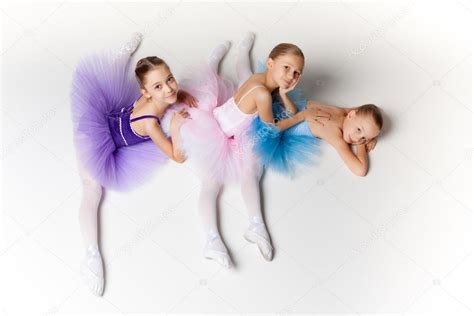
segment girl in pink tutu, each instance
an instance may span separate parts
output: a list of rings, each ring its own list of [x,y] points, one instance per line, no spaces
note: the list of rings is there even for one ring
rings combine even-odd
[[[249,225],[244,235],[245,239],[257,245],[263,257],[269,261],[273,259],[273,247],[263,219],[260,198],[259,182],[262,174],[262,166],[252,151],[254,140],[248,131],[250,125],[257,116],[267,123],[274,123],[272,108],[272,92],[279,88],[280,95],[285,106],[294,116],[274,122],[281,131],[317,114],[310,111],[297,112],[296,107],[286,94],[294,88],[300,79],[304,64],[304,55],[297,46],[290,44],[281,44],[275,47],[270,54],[267,63],[267,70],[263,73],[253,75],[250,68],[249,53],[254,41],[254,35],[249,32],[238,46],[237,73],[240,84],[236,90],[231,83],[221,78],[217,73],[219,63],[228,50],[231,43],[226,42],[218,46],[211,55],[208,64],[194,73],[198,76],[189,80],[187,89],[198,101],[198,107],[189,110],[191,120],[186,120],[181,129],[183,147],[189,159],[197,163],[202,179],[202,187],[198,204],[199,212],[205,234],[204,256],[209,259],[213,259],[225,267],[231,267],[231,259],[228,251],[222,240],[217,226],[216,201],[223,184],[233,181],[240,182],[242,194],[249,218]]]
[[[91,56],[82,60],[76,68],[72,82],[71,99],[71,106],[74,131],[74,140],[79,162],[79,169],[83,184],[83,194],[79,214],[81,231],[87,250],[81,269],[83,279],[94,294],[102,296],[104,284],[103,262],[98,246],[98,208],[102,195],[102,188],[121,190],[131,189],[144,181],[168,158],[180,163],[186,159],[177,146],[180,141],[179,129],[188,115],[185,110],[173,114],[168,131],[162,129],[161,120],[168,107],[172,104],[181,101],[191,106],[195,105],[194,97],[180,90],[167,64],[157,57],[147,57],[138,61],[135,70],[135,77],[129,73],[130,56],[136,50],[142,39],[141,34],[136,34],[119,54],[104,54]]]

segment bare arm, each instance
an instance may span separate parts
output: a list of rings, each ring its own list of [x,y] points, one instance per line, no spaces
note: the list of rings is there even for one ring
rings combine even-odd
[[[284,119],[277,122],[276,125],[282,131],[287,129],[305,120],[304,112],[298,112],[293,116],[289,118]]]
[[[266,91],[262,91],[256,95],[256,101],[258,113],[261,120],[268,123],[274,123],[274,118],[272,108],[272,98],[270,94]],[[292,117],[280,120],[275,124],[280,130],[284,130],[304,120],[304,116],[302,112],[298,112],[297,114]]]
[[[288,97],[288,93],[294,89],[300,80],[300,76],[299,75],[297,79],[293,84],[293,85],[287,88],[280,87],[278,90],[281,100],[285,108],[289,113],[293,115],[297,113],[298,109],[291,99]]]
[[[287,111],[291,114],[293,115],[297,113],[298,111],[298,109],[291,99],[291,98],[288,97],[287,93],[281,91],[279,92],[280,98],[286,110]]]
[[[263,122],[269,123],[273,123],[272,99],[271,95],[266,91],[262,90],[255,94],[255,100],[257,107],[258,114],[260,118]]]
[[[346,165],[355,175],[363,177],[367,174],[368,170],[368,155],[365,144],[356,145],[356,150],[355,155],[353,152],[349,144],[348,144],[342,140],[338,140],[338,141],[331,143],[335,148],[342,159]]]
[[[152,140],[169,158],[179,163],[185,162],[185,157],[183,153],[179,149],[180,138],[179,131],[179,127],[175,124],[171,123],[171,142],[162,130],[159,124],[154,120],[150,120],[150,123],[146,124],[146,129],[148,134]]]

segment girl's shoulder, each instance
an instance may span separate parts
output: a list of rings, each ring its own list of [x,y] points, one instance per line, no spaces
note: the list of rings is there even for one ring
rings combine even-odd
[[[155,111],[154,107],[146,104],[140,104],[136,103],[133,109],[131,114],[130,119],[134,121],[142,121],[145,126],[154,126],[159,125],[161,120],[160,119],[159,113]]]
[[[272,100],[272,93],[264,86],[260,84],[255,84],[248,88],[245,93],[244,96],[247,98],[255,100],[257,102],[266,102],[271,104]]]
[[[271,98],[271,92],[259,81],[252,78],[251,78],[241,86],[235,95],[236,99],[238,100],[243,99],[248,97],[253,99],[258,98],[258,99],[265,98]]]

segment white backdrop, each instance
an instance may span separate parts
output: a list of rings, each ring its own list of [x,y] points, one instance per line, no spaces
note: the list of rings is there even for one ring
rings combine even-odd
[[[388,312],[465,314],[473,312],[472,233],[472,149],[471,38],[472,2],[324,2],[248,3],[230,2],[208,3],[81,3],[65,2],[2,4],[1,137],[3,239],[0,254],[2,276],[0,299],[3,313],[30,312],[42,313],[83,312],[125,313],[142,312],[190,312],[353,313]],[[318,166],[292,181],[267,171],[262,182],[265,214],[276,251],[273,262],[265,262],[255,248],[241,237],[246,227],[245,212],[238,187],[227,187],[221,198],[221,228],[237,267],[228,271],[202,258],[202,239],[197,214],[198,178],[184,165],[168,163],[149,184],[125,195],[107,191],[101,210],[101,245],[106,265],[106,286],[103,298],[93,297],[81,283],[77,271],[84,251],[77,221],[81,190],[74,153],[68,96],[72,72],[79,59],[87,53],[122,46],[136,30],[146,35],[133,60],[155,54],[167,60],[178,79],[188,66],[201,61],[222,40],[232,40],[233,47],[220,68],[227,77],[234,78],[235,46],[245,31],[255,31],[257,40],[251,55],[254,63],[265,58],[273,46],[282,41],[300,45],[307,59],[301,86],[310,98],[342,106],[355,106],[373,102],[385,110],[387,127],[372,154],[369,174],[363,179],[351,174],[331,147],[324,145]]]

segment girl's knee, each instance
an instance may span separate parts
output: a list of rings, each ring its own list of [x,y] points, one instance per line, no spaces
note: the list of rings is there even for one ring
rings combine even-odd
[[[201,191],[203,192],[207,191],[214,192],[218,192],[221,190],[222,184],[214,180],[206,179],[207,180],[203,180],[201,186]]]
[[[91,195],[97,196],[100,198],[102,194],[102,186],[96,181],[90,178],[82,178],[83,189],[84,195],[92,196]]]

